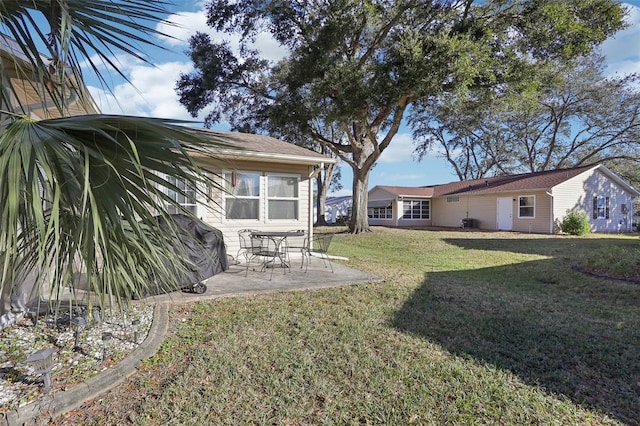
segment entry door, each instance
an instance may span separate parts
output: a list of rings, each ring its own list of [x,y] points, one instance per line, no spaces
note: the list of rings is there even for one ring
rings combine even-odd
[[[504,197],[502,198],[498,198],[497,215],[497,226],[498,230],[511,231],[513,227],[513,202],[511,197]]]

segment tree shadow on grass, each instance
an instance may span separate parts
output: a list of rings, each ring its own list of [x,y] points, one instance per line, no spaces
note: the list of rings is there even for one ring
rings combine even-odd
[[[544,237],[538,234],[520,234],[521,238],[443,238],[444,242],[469,250],[477,250],[504,251],[558,257],[572,256],[577,252],[589,253],[589,251],[613,245],[635,249],[640,249],[640,240],[636,235],[632,235],[633,238],[621,238],[617,235],[598,235],[598,238],[586,238],[563,236]]]
[[[395,315],[393,325],[397,328],[439,344],[454,354],[472,357],[478,361],[490,363],[501,369],[511,371],[528,384],[542,387],[551,392],[564,395],[575,403],[603,411],[628,424],[640,424],[640,312],[640,286],[579,276],[569,269],[561,271],[555,258],[490,268],[428,273],[420,287]]]

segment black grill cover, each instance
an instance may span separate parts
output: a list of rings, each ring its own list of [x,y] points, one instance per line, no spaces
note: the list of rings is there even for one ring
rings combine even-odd
[[[193,264],[191,270],[186,273],[179,273],[178,283],[158,283],[157,288],[147,290],[147,295],[164,293],[188,288],[208,278],[228,269],[228,261],[222,231],[212,227],[201,221],[182,214],[175,214],[170,216],[173,223],[180,235],[180,241],[176,248],[183,247],[190,260]],[[163,217],[158,216],[156,219],[159,226],[170,226]]]

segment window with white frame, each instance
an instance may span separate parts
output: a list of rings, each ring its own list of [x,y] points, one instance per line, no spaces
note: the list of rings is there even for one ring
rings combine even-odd
[[[393,209],[391,205],[384,207],[374,207],[368,208],[368,217],[374,219],[393,219]]]
[[[593,198],[593,219],[609,219],[610,215],[610,201],[609,197],[595,196]]]
[[[430,200],[403,200],[403,214],[402,218],[405,219],[415,220],[416,219],[430,219]]]
[[[267,207],[269,220],[299,220],[299,176],[289,175],[283,175],[267,174]]]
[[[166,188],[166,193],[168,197],[174,201],[177,205],[171,204],[166,204],[167,212],[171,214],[183,213],[179,206],[195,215],[197,214],[197,204],[196,191],[194,188],[187,184],[185,180],[174,177],[175,176],[166,175],[166,179],[169,184],[173,185],[173,187]]]
[[[256,172],[235,172],[223,172],[224,184],[226,190],[223,195],[223,200],[226,219],[247,220],[260,220],[260,174]]]
[[[518,207],[519,205],[518,216],[520,218],[535,218],[535,196],[531,195],[529,196],[520,196],[519,198]]]

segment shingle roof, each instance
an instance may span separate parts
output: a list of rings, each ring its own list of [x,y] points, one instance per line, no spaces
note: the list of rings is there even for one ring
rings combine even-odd
[[[472,180],[462,181],[433,186],[434,192],[434,196],[439,196],[461,194],[465,193],[476,194],[507,192],[527,190],[549,190],[555,186],[584,172],[585,171],[597,166],[592,165],[582,167],[572,168],[513,175],[501,176]]]
[[[459,181],[438,185],[419,187],[387,186],[378,186],[376,187],[398,196],[437,197],[442,196],[464,194],[483,194],[532,190],[549,190],[555,186],[588,170],[600,166],[594,165],[589,166],[513,175],[501,176],[472,180]]]
[[[203,129],[196,129],[197,132],[207,136],[221,139],[225,145],[224,147],[219,147],[214,150],[214,154],[230,155],[246,157],[254,157],[259,158],[276,157],[284,161],[288,160],[293,161],[300,161],[312,163],[318,163],[323,162],[328,163],[335,162],[336,160],[302,147],[269,136],[263,135]]]
[[[377,188],[384,190],[392,194],[399,196],[431,197],[434,195],[434,186],[422,187],[416,187],[394,186],[383,186],[379,185]]]

